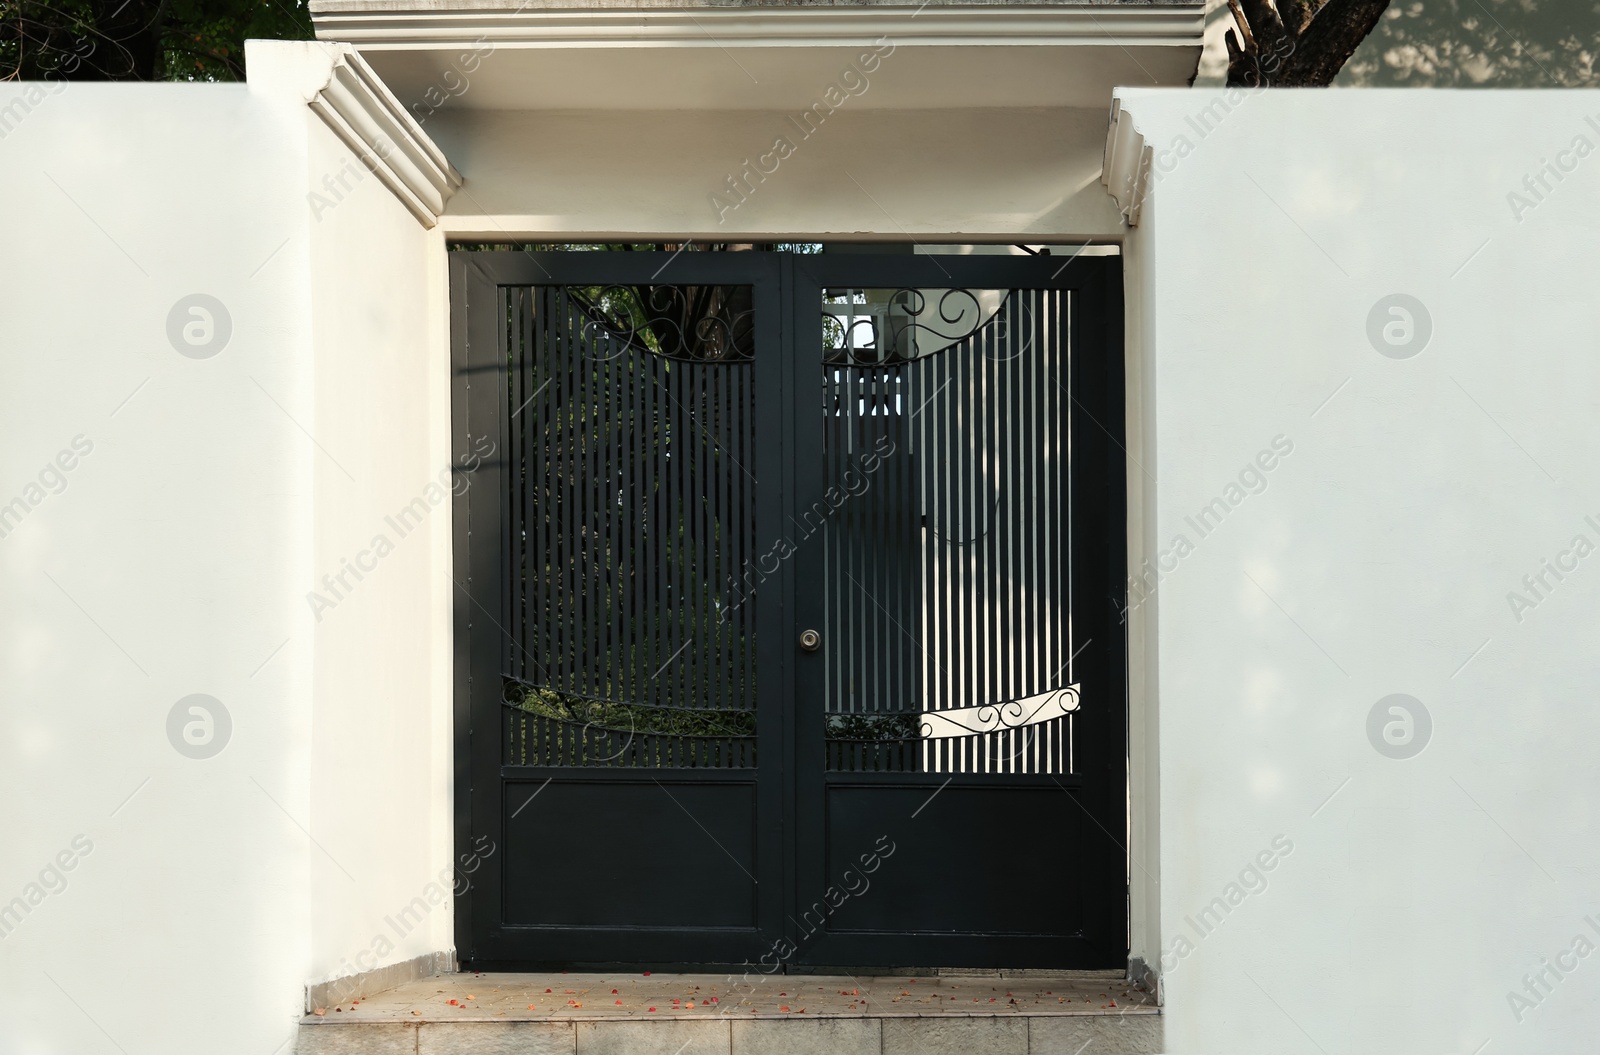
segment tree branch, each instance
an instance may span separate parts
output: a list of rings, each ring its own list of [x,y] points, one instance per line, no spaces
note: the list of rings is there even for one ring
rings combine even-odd
[[[1389,0],[1328,0],[1298,37],[1293,53],[1287,57],[1275,82],[1287,86],[1328,86],[1375,26],[1389,5]]]
[[[1279,85],[1289,87],[1317,87],[1329,85],[1377,23],[1391,0],[1276,0],[1276,8],[1266,0],[1228,0],[1242,31],[1237,45],[1229,36],[1228,85],[1233,86]]]
[[[1271,48],[1286,35],[1285,26],[1277,11],[1269,0],[1239,0],[1239,7],[1246,17],[1249,31],[1260,47]]]
[[[1256,46],[1254,37],[1250,29],[1249,22],[1238,0],[1227,0],[1235,19],[1241,41],[1240,46],[1245,51],[1253,50]],[[1233,40],[1233,34],[1229,33],[1228,39]],[[1234,54],[1231,47],[1230,55]]]
[[[1312,0],[1277,0],[1278,9],[1288,34],[1292,37],[1298,37],[1311,22],[1321,4]]]

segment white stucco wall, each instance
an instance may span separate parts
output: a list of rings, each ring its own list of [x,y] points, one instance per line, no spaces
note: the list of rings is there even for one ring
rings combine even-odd
[[[1533,595],[1521,582],[1584,538],[1600,545],[1600,472],[1593,455],[1600,371],[1593,349],[1600,238],[1600,159],[1564,153],[1580,138],[1600,149],[1600,93],[1269,92],[1199,117],[1222,93],[1122,91],[1161,171],[1129,249],[1142,321],[1146,541],[1173,553],[1146,608],[1149,684],[1159,702],[1159,930],[1170,1052],[1545,1052],[1586,1050],[1600,1022],[1600,958],[1570,955],[1580,936],[1599,947],[1600,851],[1589,837],[1600,781],[1593,751],[1597,568],[1585,559]],[[1431,733],[1414,724],[1409,759],[1380,752],[1389,703],[1371,740],[1368,714],[1391,693],[1415,697],[1431,716]],[[1294,445],[1216,525],[1202,534],[1192,519],[1279,438]],[[1369,340],[1369,315],[1394,293],[1417,298],[1432,323],[1426,346],[1408,345],[1404,325]],[[1530,209],[1507,200],[1546,159],[1575,166]],[[1519,1010],[1508,997],[1548,962],[1576,967]],[[1537,606],[1514,613],[1508,592],[1520,591]],[[1271,871],[1247,872],[1261,853]]]
[[[347,167],[348,153],[304,105],[329,68],[323,44],[251,44],[251,85],[0,86],[0,193],[8,204],[0,284],[0,508],[20,499],[0,528],[0,800],[8,816],[0,862],[0,1049],[11,1052],[156,1051],[283,1050],[310,982],[375,965],[370,954],[383,936],[386,964],[452,946],[447,903],[401,935],[386,924],[449,865],[449,513],[431,516],[318,621],[306,597],[447,466],[447,385],[442,236],[424,230],[373,177],[349,178],[334,208],[318,208],[307,189]],[[169,738],[169,712],[196,692],[218,700],[232,729],[213,724],[210,757],[186,757]],[[194,293],[214,297],[231,328],[226,344],[208,345],[201,318],[173,308]]]
[[[327,452],[316,457],[315,559],[301,586],[302,610],[311,620],[315,709],[312,794],[329,849],[338,844],[358,863],[323,869],[313,887],[313,978],[324,981],[453,947],[452,899],[437,896],[451,889],[451,495],[449,428],[448,292],[443,234],[425,229],[328,128],[307,111],[310,245],[317,438]]]
[[[312,447],[288,415],[310,422],[310,369],[303,129],[243,86],[55,85],[0,139],[0,198],[7,202],[0,282],[0,491],[10,503],[80,434],[93,450],[0,541],[0,798],[6,815],[0,902],[58,882],[41,871],[80,834],[93,848],[0,942],[0,1047],[24,1053],[123,1050],[206,1052],[243,1047],[267,1052],[288,1038],[308,955],[309,875],[320,866],[301,826],[315,827],[306,796],[311,734],[310,639],[298,589],[311,556]],[[217,699],[232,721],[224,749],[209,759],[186,758],[168,741],[169,710],[197,692]],[[169,311],[195,293],[216,297],[231,322],[231,336],[210,358],[189,358],[169,340]],[[0,106],[39,87],[3,85]]]

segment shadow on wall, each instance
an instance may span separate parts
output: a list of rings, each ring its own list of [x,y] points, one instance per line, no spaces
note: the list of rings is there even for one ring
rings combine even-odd
[[[1338,87],[1555,88],[1600,86],[1600,7],[1589,0],[1392,0],[1388,10],[1333,83]],[[1195,86],[1219,86],[1225,83],[1227,59],[1223,36],[1233,23],[1226,0],[1208,0],[1204,51]]]

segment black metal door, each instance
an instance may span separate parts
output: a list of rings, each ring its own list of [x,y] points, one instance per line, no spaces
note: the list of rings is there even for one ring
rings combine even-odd
[[[796,490],[802,533],[794,616],[821,641],[796,664],[798,962],[838,966],[1122,967],[1126,961],[1124,640],[1119,617],[1125,572],[1120,260],[925,256],[870,259],[845,255],[801,259],[795,266],[796,323],[811,333],[795,343],[798,452]]]
[[[459,252],[452,254],[457,454],[467,483],[457,492],[457,829],[462,848],[484,862],[456,909],[460,958],[478,968],[564,964],[747,964],[764,971],[822,966],[1121,966],[1126,956],[1124,660],[1119,615],[1123,576],[1121,301],[1116,259],[827,255]]]

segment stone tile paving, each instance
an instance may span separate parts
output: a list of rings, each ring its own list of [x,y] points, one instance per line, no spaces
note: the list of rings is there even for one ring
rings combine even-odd
[[[578,1021],[674,1018],[901,1017],[944,1016],[1105,1016],[1157,1014],[1151,995],[1111,973],[1001,975],[944,973],[931,976],[869,976],[680,974],[622,972],[457,974],[424,979],[361,1000],[322,1009],[322,1018],[361,1022],[526,1021]]]

